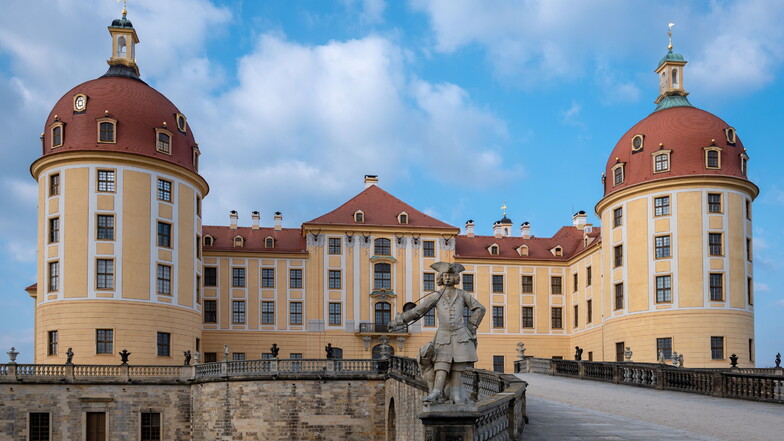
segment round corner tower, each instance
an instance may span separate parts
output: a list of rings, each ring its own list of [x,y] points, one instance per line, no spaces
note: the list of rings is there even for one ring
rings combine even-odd
[[[210,189],[198,172],[199,149],[185,117],[167,98],[141,80],[135,60],[136,31],[124,14],[109,27],[113,48],[108,71],[99,78],[77,85],[58,100],[45,123],[41,157],[31,165],[31,174],[38,183],[38,283],[35,292],[35,363],[63,363],[67,348],[73,348],[75,364],[113,364],[119,361],[118,351],[128,349],[133,364],[180,364],[182,351],[197,351],[201,334],[200,301],[201,247],[201,201]]]

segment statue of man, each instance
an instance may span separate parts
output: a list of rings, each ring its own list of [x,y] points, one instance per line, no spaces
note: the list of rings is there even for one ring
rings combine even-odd
[[[428,294],[418,306],[397,315],[389,324],[390,330],[404,327],[407,323],[417,320],[435,308],[438,319],[438,326],[434,340],[420,351],[420,356],[428,359],[419,361],[423,367],[431,367],[434,372],[432,389],[423,401],[430,403],[443,403],[450,399],[455,403],[465,403],[467,400],[463,392],[461,377],[463,372],[478,360],[476,349],[476,331],[485,313],[485,307],[467,292],[454,286],[460,281],[460,274],[465,268],[458,263],[437,262],[430,266],[438,272],[437,284],[444,287],[441,291]],[[467,307],[471,314],[466,324],[463,318],[463,312]]]

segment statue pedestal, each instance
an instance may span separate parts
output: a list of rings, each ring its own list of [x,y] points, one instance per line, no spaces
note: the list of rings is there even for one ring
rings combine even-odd
[[[426,404],[422,413],[418,415],[422,422],[424,427],[424,441],[472,441],[474,438],[474,426],[477,420],[482,415],[477,410],[476,404]]]

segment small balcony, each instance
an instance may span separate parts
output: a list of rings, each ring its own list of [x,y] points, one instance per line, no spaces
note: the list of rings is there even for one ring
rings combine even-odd
[[[363,322],[359,324],[359,329],[357,334],[370,335],[388,335],[392,334],[397,335],[405,335],[410,334],[407,327],[397,329],[391,333],[388,328],[389,324],[385,322],[384,323],[372,322]]]

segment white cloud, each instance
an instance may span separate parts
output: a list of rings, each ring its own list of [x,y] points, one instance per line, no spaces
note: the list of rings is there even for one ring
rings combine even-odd
[[[770,292],[770,290],[769,286],[765,283],[758,282],[754,282],[754,291],[757,292]]]
[[[577,102],[573,101],[570,107],[560,112],[560,120],[563,124],[572,126],[583,127],[584,123],[580,120],[580,116],[582,108]]]
[[[359,14],[361,22],[365,24],[373,24],[383,22],[383,14],[386,8],[386,4],[385,0],[341,0],[348,8],[352,9],[357,7],[357,3],[359,3]]]

